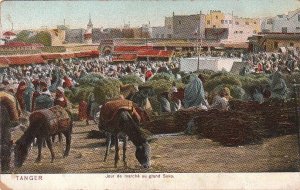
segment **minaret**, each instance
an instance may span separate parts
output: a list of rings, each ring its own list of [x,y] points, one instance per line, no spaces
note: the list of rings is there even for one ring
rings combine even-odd
[[[92,33],[93,25],[91,19],[91,15],[89,15],[89,21],[87,25],[87,28],[85,32],[84,37],[85,43],[92,44]]]

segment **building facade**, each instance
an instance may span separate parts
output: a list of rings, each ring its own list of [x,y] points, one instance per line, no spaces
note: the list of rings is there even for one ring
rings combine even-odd
[[[82,29],[70,29],[65,31],[65,42],[68,43],[83,43],[84,41],[84,36],[85,30],[81,28]]]
[[[227,35],[220,34],[220,38],[222,43],[236,43],[247,42],[248,37],[249,37],[260,32],[261,30],[261,26],[260,19],[256,18],[243,18],[235,16],[233,14],[226,14],[220,11],[215,10],[211,10],[209,14],[206,15],[205,23],[205,27],[210,30],[206,30],[206,35],[209,36],[215,36],[211,34],[208,33],[210,32],[215,33],[228,31],[226,32],[228,33],[227,38],[223,37]]]
[[[173,33],[173,38],[182,39],[194,39],[198,37],[202,34],[204,34],[205,28],[205,15],[203,14],[197,14],[195,15],[173,15],[172,19]]]
[[[263,32],[266,33],[266,32],[275,33],[273,32],[280,33],[300,33],[300,8],[293,11],[291,11],[286,14],[284,14],[278,15],[274,17],[270,17],[262,19],[261,27]]]
[[[298,33],[291,33],[287,34],[279,33],[263,33],[265,34],[256,35],[249,38],[250,48],[251,46],[252,51],[257,52],[263,51],[272,52],[277,52],[282,48],[287,48],[300,49],[300,34]]]

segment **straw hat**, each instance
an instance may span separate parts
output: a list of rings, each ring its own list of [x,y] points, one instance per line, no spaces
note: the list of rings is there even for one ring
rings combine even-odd
[[[234,98],[231,96],[230,89],[227,87],[225,87],[220,91],[223,92],[225,97],[229,99]]]

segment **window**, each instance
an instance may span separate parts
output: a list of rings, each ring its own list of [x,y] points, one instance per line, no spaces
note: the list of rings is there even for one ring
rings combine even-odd
[[[156,38],[159,38],[159,34],[156,34]]]
[[[244,23],[247,25],[249,25],[249,22],[247,21]]]
[[[267,24],[273,24],[273,20],[271,19],[267,19]]]
[[[294,43],[292,42],[290,42],[290,47],[293,47],[294,45]]]
[[[164,38],[164,34],[161,34],[161,38]]]
[[[224,20],[221,20],[221,24],[224,24]]]
[[[282,27],[282,33],[287,33],[287,27]]]
[[[178,21],[178,24],[181,24],[181,21]]]
[[[216,19],[218,19],[218,16],[216,16]]]
[[[255,22],[254,20],[254,24],[257,24],[256,20]]]
[[[210,20],[207,20],[207,24],[210,25]]]
[[[228,24],[228,20],[225,20],[225,24]]]
[[[229,20],[229,24],[232,24],[234,22],[231,20]]]
[[[298,14],[298,20],[300,23],[300,14]]]
[[[235,22],[236,25],[239,25],[239,22]]]
[[[283,15],[278,15],[279,18],[283,18]]]
[[[296,27],[296,30],[300,30],[300,27]]]
[[[213,28],[216,28],[216,25],[213,25]]]
[[[171,34],[167,34],[167,38],[171,38]]]
[[[258,32],[255,30],[252,32],[255,34]]]
[[[242,32],[244,31],[240,31],[240,34],[244,33]]]

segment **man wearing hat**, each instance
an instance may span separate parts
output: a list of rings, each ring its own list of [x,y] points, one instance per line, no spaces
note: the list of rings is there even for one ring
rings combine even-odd
[[[34,110],[44,109],[52,107],[54,104],[54,102],[50,92],[48,89],[47,85],[43,80],[40,84],[41,91],[40,95],[36,97],[34,105]]]
[[[212,104],[210,108],[213,109],[217,109],[225,111],[228,111],[229,107],[229,105],[228,101],[232,98],[230,94],[230,89],[228,87],[224,87],[224,88],[220,90],[218,94],[215,96]]]

